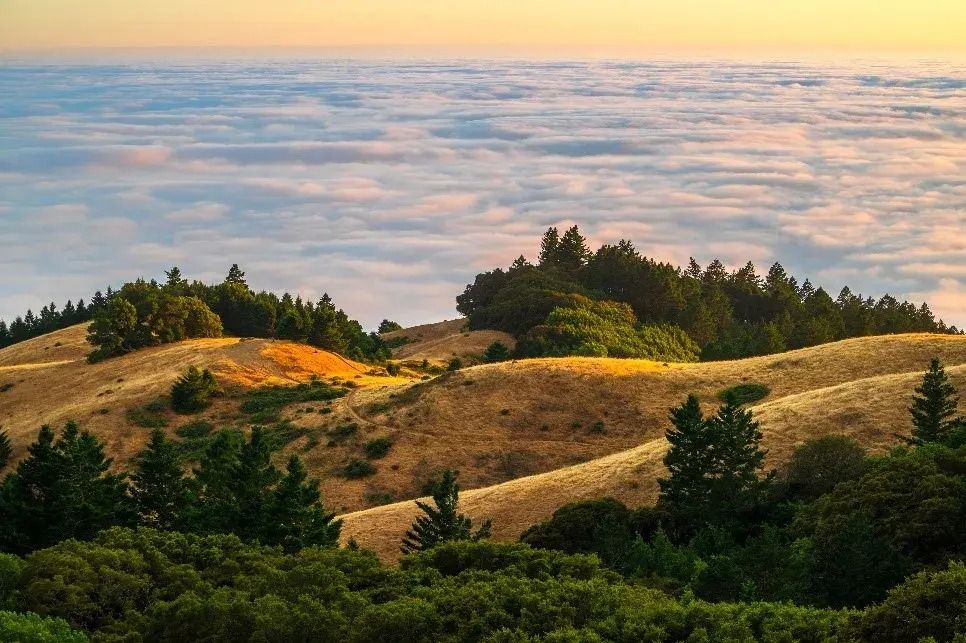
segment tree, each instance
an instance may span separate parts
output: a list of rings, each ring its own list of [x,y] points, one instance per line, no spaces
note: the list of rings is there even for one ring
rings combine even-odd
[[[271,462],[272,449],[261,427],[255,426],[252,430],[248,441],[242,445],[234,475],[233,487],[237,512],[236,523],[228,530],[238,534],[243,540],[256,540],[263,533],[266,522],[270,491],[281,475]]]
[[[239,267],[237,263],[233,263],[229,270],[224,283],[229,284],[235,284],[247,287],[247,283],[245,279],[245,274]]]
[[[742,514],[752,511],[759,505],[763,492],[774,474],[759,478],[766,453],[759,447],[762,435],[757,423],[750,412],[733,403],[725,403],[714,417],[703,419],[697,398],[691,394],[684,403],[671,411],[672,428],[666,434],[671,446],[664,460],[670,475],[658,481],[661,488],[659,503],[693,530],[705,526],[736,527]]]
[[[172,408],[181,413],[194,413],[202,410],[207,407],[210,397],[218,392],[218,384],[213,374],[207,369],[201,370],[192,365],[183,376],[178,378],[171,388],[171,396]]]
[[[378,333],[381,334],[397,331],[402,329],[402,326],[396,322],[384,318],[378,327]]]
[[[0,429],[0,469],[6,466],[12,454],[12,446],[8,435],[5,430]]]
[[[135,468],[131,478],[131,494],[142,524],[158,529],[171,530],[180,527],[182,523],[182,515],[189,501],[188,484],[183,472],[177,444],[167,438],[161,429],[155,429],[146,447],[136,458]]]
[[[285,551],[292,552],[308,546],[329,547],[337,545],[342,524],[342,520],[335,520],[335,513],[326,511],[322,503],[317,480],[307,480],[307,472],[301,460],[294,453],[289,459],[285,474],[271,493],[264,526],[259,539],[264,544],[282,546]]]
[[[916,395],[909,410],[913,421],[912,437],[906,441],[913,444],[936,443],[945,442],[950,432],[959,423],[955,417],[958,406],[958,397],[955,397],[956,392],[938,358],[933,358],[920,386],[915,389]]]
[[[504,343],[498,341],[494,341],[487,347],[482,355],[482,360],[487,363],[492,363],[505,361],[509,359],[511,355],[510,350]]]
[[[131,351],[138,347],[136,336],[138,329],[138,312],[134,305],[122,297],[112,297],[104,307],[98,309],[91,324],[88,329],[88,340],[96,349],[88,356],[88,360],[92,362]]]
[[[559,233],[556,227],[550,227],[544,234],[541,243],[541,248],[538,259],[539,266],[548,266],[556,263],[558,247],[560,242]]]
[[[451,470],[445,470],[433,490],[432,497],[435,507],[421,501],[416,501],[417,506],[424,514],[417,517],[412,526],[403,539],[401,548],[404,554],[427,550],[443,542],[462,540],[475,541],[490,537],[491,523],[489,519],[483,520],[476,532],[472,531],[472,522],[470,518],[458,512],[459,488],[456,482],[456,473]]]
[[[16,471],[6,477],[0,490],[0,525],[4,525],[0,538],[5,550],[21,554],[69,538],[88,539],[98,531],[113,525],[123,525],[133,522],[133,507],[126,493],[127,486],[122,475],[108,473],[113,462],[104,456],[104,445],[87,432],[81,433],[75,423],[68,422],[56,442],[52,430],[47,426],[42,427],[35,442],[28,447],[28,456],[18,464]]]
[[[785,469],[785,481],[789,497],[798,500],[810,501],[830,492],[840,483],[860,477],[865,469],[866,452],[864,448],[851,438],[844,436],[830,435],[808,441],[796,449]]]
[[[591,254],[586,244],[586,240],[580,233],[578,227],[574,225],[566,231],[561,238],[556,250],[555,262],[559,265],[567,270],[574,272],[583,267]]]

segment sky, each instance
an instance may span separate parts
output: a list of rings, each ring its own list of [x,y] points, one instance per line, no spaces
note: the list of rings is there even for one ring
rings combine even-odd
[[[832,50],[966,53],[966,4],[960,0],[649,0],[255,0],[144,0],[2,0],[0,7],[0,49],[14,50],[83,47],[355,47],[379,49],[392,46],[453,48],[491,51],[541,50],[569,54],[601,49],[684,51],[698,50],[753,51],[797,50],[802,51]]]
[[[0,63],[0,293],[0,319],[91,293],[139,276],[163,278],[163,270],[177,264],[188,277],[218,282],[233,262],[241,264],[254,288],[294,292],[315,300],[323,291],[370,329],[386,316],[407,325],[455,317],[454,298],[477,272],[537,254],[540,234],[549,226],[579,224],[594,246],[630,238],[645,255],[682,265],[692,256],[705,266],[714,257],[735,268],[751,259],[763,273],[773,261],[835,294],[844,285],[876,299],[884,293],[928,304],[949,323],[966,327],[966,66],[946,60],[752,63],[732,60],[370,60],[309,57],[93,62],[36,61],[28,57]]]

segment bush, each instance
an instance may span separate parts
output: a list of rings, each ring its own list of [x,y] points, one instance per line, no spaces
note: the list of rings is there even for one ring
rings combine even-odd
[[[482,355],[482,361],[486,363],[494,363],[508,360],[511,356],[510,349],[503,343],[498,341],[494,341],[487,347]]]
[[[770,389],[766,385],[754,383],[746,383],[730,387],[718,392],[717,396],[722,402],[742,405],[752,403],[760,400],[764,398],[770,393]]]
[[[388,362],[386,366],[386,370],[388,375],[393,376],[397,376],[401,371],[401,365],[397,362]]]
[[[31,613],[24,614],[7,611],[0,611],[0,640],[19,643],[87,643],[88,637],[83,633],[72,629],[65,621],[55,618],[47,618]]]
[[[127,410],[125,415],[127,420],[133,424],[140,427],[153,429],[166,427],[169,422],[168,418],[162,411],[158,410],[156,404],[150,404],[143,407],[131,409]]]
[[[342,470],[342,475],[347,478],[352,479],[356,479],[371,476],[376,473],[376,469],[373,465],[366,461],[357,459],[354,459],[347,464]]]
[[[202,420],[196,420],[177,428],[175,432],[178,436],[187,439],[198,439],[206,437],[214,430],[214,426],[209,422]]]
[[[620,566],[634,540],[633,514],[623,503],[612,498],[599,499],[568,504],[556,510],[549,520],[529,528],[520,536],[520,542],[542,549],[552,549],[570,553],[596,553],[607,565]]]
[[[807,441],[795,451],[785,469],[785,480],[788,496],[794,499],[810,501],[830,492],[839,484],[859,477],[864,473],[866,454],[865,449],[850,437],[832,435]]]
[[[372,459],[378,459],[386,456],[391,448],[393,444],[392,440],[387,437],[381,437],[368,441],[363,447],[367,458]]]
[[[461,359],[457,357],[453,357],[449,362],[447,366],[447,371],[455,371],[459,370],[463,367],[463,363]]]
[[[218,393],[218,384],[213,374],[207,369],[201,370],[192,365],[171,387],[171,401],[173,409],[178,412],[187,414],[199,412],[208,406],[210,397]]]
[[[346,390],[330,387],[317,380],[311,382],[294,386],[270,386],[258,388],[248,392],[247,399],[241,404],[241,411],[252,416],[251,421],[259,423],[268,423],[276,421],[280,418],[281,410],[288,405],[313,401],[326,401],[336,399],[346,395]]]

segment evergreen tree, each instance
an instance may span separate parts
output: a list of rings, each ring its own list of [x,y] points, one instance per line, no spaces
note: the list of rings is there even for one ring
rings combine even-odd
[[[492,363],[504,361],[510,359],[511,353],[509,348],[503,343],[498,341],[494,341],[487,347],[482,355],[482,360],[487,363]]]
[[[94,362],[108,357],[125,353],[135,349],[139,344],[136,336],[139,329],[138,320],[138,312],[134,305],[122,297],[112,297],[104,307],[98,309],[88,329],[88,341],[97,348],[88,356],[88,360]]]
[[[167,438],[161,429],[155,429],[146,447],[137,457],[133,474],[131,478],[131,494],[140,518],[141,524],[158,529],[169,530],[178,528],[182,523],[181,517],[189,502],[188,485],[181,464],[177,444]]]
[[[915,444],[921,444],[935,442],[945,442],[950,432],[958,423],[955,417],[957,411],[959,398],[955,396],[956,392],[938,358],[933,358],[920,386],[915,389],[916,394],[913,398],[912,405],[909,409],[913,421],[912,437],[906,441]]]
[[[381,323],[379,324],[377,332],[380,334],[392,332],[397,331],[402,329],[402,326],[396,322],[387,319],[383,319]]]
[[[80,433],[75,423],[69,421],[55,443],[53,430],[46,426],[41,428],[36,442],[28,447],[28,456],[18,464],[17,470],[6,477],[0,490],[0,523],[4,526],[1,535],[3,549],[17,553],[23,553],[70,538],[87,539],[108,526],[132,524],[134,516],[123,475],[108,474],[112,461],[104,456],[104,446],[87,432]]]
[[[271,494],[263,528],[260,533],[259,541],[268,545],[280,545],[289,553],[309,546],[328,547],[337,545],[342,524],[342,520],[335,520],[335,513],[326,511],[322,503],[317,481],[307,479],[307,472],[301,460],[294,453],[288,461],[286,472]]]
[[[6,466],[9,461],[12,454],[12,446],[8,435],[5,430],[0,429],[0,469]]]
[[[707,525],[735,528],[742,514],[755,509],[774,474],[759,478],[766,453],[760,447],[761,434],[758,423],[753,420],[752,413],[731,402],[722,405],[716,416],[703,419],[697,398],[692,395],[679,407],[671,411],[672,428],[666,434],[671,447],[663,460],[669,471],[669,477],[660,480],[660,504],[692,531]]]
[[[262,534],[266,521],[271,489],[279,478],[279,472],[271,462],[272,449],[266,438],[264,430],[257,426],[252,429],[249,439],[241,448],[234,476],[234,492],[237,509],[237,520],[230,530],[246,540],[256,540]]]
[[[165,272],[166,277],[165,288],[171,295],[182,296],[187,295],[189,286],[187,281],[183,276],[179,268],[176,266]]]
[[[237,263],[231,266],[229,270],[224,283],[229,284],[235,284],[243,286],[247,288],[247,283],[245,279],[245,274],[239,267]]]
[[[556,227],[550,227],[544,234],[541,243],[541,248],[538,259],[538,262],[541,267],[557,264],[557,254],[560,242],[559,233]]]
[[[181,413],[194,413],[202,410],[207,407],[210,397],[218,392],[217,382],[213,374],[207,369],[202,370],[192,365],[171,387],[171,396],[172,408]]]
[[[192,495],[189,515],[187,520],[188,530],[200,533],[227,533],[237,524],[238,508],[237,495],[237,474],[239,463],[242,435],[236,431],[218,431],[205,450],[191,480],[189,487]]]
[[[432,497],[435,507],[420,501],[415,502],[423,514],[417,517],[412,526],[403,539],[401,550],[405,553],[427,550],[443,542],[462,540],[471,540],[475,541],[490,537],[491,523],[489,519],[484,520],[476,531],[472,532],[472,522],[470,518],[458,512],[459,488],[456,482],[456,474],[451,470],[446,470],[433,489]]]
[[[562,267],[570,271],[575,272],[584,266],[591,254],[587,246],[585,238],[581,235],[576,225],[568,229],[561,238],[555,254],[555,262]]]

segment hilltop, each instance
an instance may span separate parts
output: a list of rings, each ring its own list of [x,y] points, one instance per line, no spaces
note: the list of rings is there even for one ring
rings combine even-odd
[[[501,331],[485,330],[468,330],[466,319],[456,319],[415,326],[382,334],[381,338],[391,345],[400,344],[391,350],[393,358],[408,363],[418,364],[424,360],[431,364],[441,366],[449,362],[452,358],[471,359],[479,356],[492,342],[501,342],[512,349],[516,343],[512,335]]]

